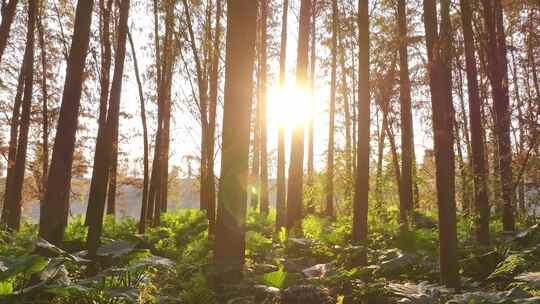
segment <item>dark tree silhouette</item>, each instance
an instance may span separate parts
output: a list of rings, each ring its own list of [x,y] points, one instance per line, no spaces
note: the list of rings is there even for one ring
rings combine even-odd
[[[78,126],[78,117],[83,79],[83,75],[89,40],[92,12],[94,0],[78,1],[76,10],[73,39],[68,58],[65,82],[52,157],[49,173],[47,189],[44,200],[41,206],[41,213],[39,227],[39,235],[51,243],[58,244],[63,238],[64,230],[67,223],[68,215],[69,193],[76,131]]]
[[[279,125],[278,136],[277,176],[276,187],[277,187],[276,194],[276,230],[278,230],[286,225],[286,192],[285,169],[285,140],[284,127]],[[286,64],[287,33],[288,10],[289,0],[283,0],[280,48],[280,55],[279,59],[280,63],[279,74],[279,85],[283,88],[285,84]]]
[[[473,175],[476,215],[475,221],[476,227],[476,237],[478,242],[485,245],[489,244],[489,205],[487,191],[487,186],[485,168],[484,143],[482,135],[482,128],[481,105],[478,83],[478,73],[476,63],[474,40],[474,35],[472,25],[472,12],[470,4],[467,0],[460,0],[461,14],[465,50],[469,112],[471,139],[472,159]]]
[[[250,118],[251,111],[252,83],[256,29],[257,6],[255,1],[249,0],[227,0],[227,22],[224,101],[221,172],[218,196],[218,207],[215,240],[215,264],[221,275],[223,283],[235,282],[240,279],[244,263],[245,251],[245,221],[247,205],[247,194],[246,190],[248,178]]]
[[[115,137],[118,133],[119,114],[122,85],[128,28],[127,24],[128,20],[130,4],[130,0],[122,0],[119,4],[119,9],[120,15],[117,34],[117,44],[115,56],[115,65],[109,99],[109,104],[105,126],[103,133],[103,137],[97,138],[96,145],[96,160],[94,169],[96,178],[92,180],[89,196],[88,207],[88,214],[91,215],[88,219],[88,229],[87,246],[90,258],[95,257],[101,235],[103,223],[103,219],[111,164],[113,160]]]
[[[298,125],[293,128],[288,179],[287,212],[287,229],[299,228],[301,224],[302,214],[303,188],[303,172],[304,150],[304,125]],[[311,0],[301,0],[300,13],[296,75],[296,83],[299,88],[307,89],[308,81],[307,75],[308,61],[308,55],[310,28],[311,4]]]
[[[37,0],[29,0],[26,44],[22,66],[21,74],[23,75],[24,85],[22,103],[22,110],[19,123],[15,126],[19,128],[18,139],[16,143],[16,152],[14,164],[11,163],[7,166],[13,166],[13,170],[9,171],[12,175],[7,178],[7,181],[5,194],[6,198],[2,218],[2,226],[7,226],[7,229],[18,230],[20,226],[21,216],[21,208],[22,192],[26,166],[28,138],[30,123],[30,117],[33,89],[34,53],[35,30],[37,11]]]
[[[441,27],[439,33],[437,29],[437,10],[435,1],[429,0],[424,0],[424,22],[426,33],[426,42],[428,57],[428,64],[429,84],[431,93],[432,115],[436,176],[437,201],[438,205],[441,281],[448,287],[459,287],[459,280],[457,258],[457,240],[456,221],[454,155],[453,147],[454,143],[453,131],[454,121],[454,111],[452,101],[452,95],[450,54],[451,28],[449,13],[450,0],[441,0]]]

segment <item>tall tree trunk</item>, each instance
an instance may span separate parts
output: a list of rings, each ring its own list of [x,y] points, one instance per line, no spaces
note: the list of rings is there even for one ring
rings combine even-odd
[[[303,172],[304,150],[304,127],[302,124],[294,126],[292,136],[290,160],[288,179],[287,214],[287,228],[289,229],[301,227],[303,195]],[[297,86],[301,88],[307,88],[308,82],[307,74],[308,62],[309,37],[310,33],[311,0],[302,0],[300,8],[299,33],[298,40],[296,79]]]
[[[426,42],[428,58],[428,68],[431,96],[436,178],[439,226],[441,282],[450,288],[459,287],[459,280],[457,260],[457,238],[455,192],[455,170],[453,146],[454,142],[453,133],[454,117],[451,88],[450,52],[451,30],[449,12],[450,0],[441,0],[441,28],[439,34],[437,30],[437,19],[436,2],[432,0],[424,0],[424,22],[426,33]]]
[[[107,118],[107,113],[109,93],[110,83],[111,55],[112,53],[110,36],[111,34],[110,28],[113,0],[99,0],[100,14],[100,32],[101,54],[100,88],[100,101],[98,123],[98,132],[96,138],[96,142],[98,138],[102,138]],[[87,209],[85,220],[85,224],[88,225],[89,219],[94,214],[87,212],[91,209]],[[96,168],[97,156],[97,151],[94,152],[93,168]],[[96,179],[94,170],[92,173],[92,179]]]
[[[141,119],[143,130],[143,184],[142,193],[141,210],[138,230],[140,234],[144,234],[146,226],[147,210],[149,178],[149,149],[148,134],[145,105],[143,89],[139,71],[137,57],[132,37],[130,32],[128,30],[128,36],[130,44],[134,67],[135,75],[138,87],[138,91],[140,102]]]
[[[94,0],[79,1],[77,5],[72,43],[67,63],[67,68],[64,89],[53,150],[45,199],[41,205],[39,229],[39,235],[53,244],[58,244],[62,239],[67,222],[70,184],[76,131],[78,126],[78,118],[83,79],[83,74],[89,41],[91,19]]]
[[[284,128],[280,124],[278,132],[278,143],[277,176],[276,215],[276,229],[278,232],[280,228],[285,226],[286,218],[286,192],[285,169],[285,139]],[[287,38],[287,32],[288,10],[289,0],[283,0],[281,32],[280,53],[279,84],[281,88],[283,88],[286,80],[286,60]]]
[[[13,169],[13,176],[9,179],[10,183],[6,185],[6,203],[4,207],[5,215],[1,223],[11,230],[19,230],[21,217],[22,191],[25,173],[25,169],[27,154],[28,136],[30,124],[30,117],[33,89],[34,53],[35,27],[37,11],[37,0],[29,0],[26,44],[23,62],[24,94],[22,101],[22,110],[21,114],[15,161]]]
[[[182,0],[183,3],[189,37],[189,41],[195,63],[198,89],[198,94],[201,124],[201,146],[200,169],[200,208],[207,211],[208,207],[208,171],[208,143],[211,139],[208,136],[209,123],[208,122],[208,84],[204,68],[202,65],[201,58],[196,44],[196,40],[189,10],[189,6],[187,0]]]
[[[218,209],[215,236],[215,250],[214,261],[220,275],[222,283],[236,282],[240,280],[244,263],[245,251],[245,221],[247,205],[247,188],[249,165],[249,149],[252,88],[252,75],[253,71],[257,8],[256,2],[251,0],[227,0],[227,13],[226,56],[223,125],[221,165],[218,198]]]
[[[413,207],[413,149],[414,142],[411,99],[411,92],[409,75],[408,56],[407,48],[408,46],[408,40],[406,0],[398,0],[397,8],[398,14],[399,42],[400,81],[401,129],[401,147],[402,151],[401,155],[402,161],[401,165],[400,200],[400,223],[407,223],[407,218]]]
[[[261,6],[261,31],[260,64],[261,66],[260,71],[261,81],[259,90],[261,94],[260,123],[260,153],[261,161],[260,184],[260,212],[263,214],[268,214],[269,210],[268,183],[268,166],[267,143],[267,62],[267,36],[268,0],[262,0],[260,4]]]
[[[311,189],[314,185],[314,132],[315,90],[315,86],[316,54],[316,0],[313,0],[312,5],[311,35],[311,43],[310,58],[309,62],[310,68],[309,79],[310,83],[309,94],[310,94],[309,107],[308,134],[308,142],[307,179],[307,187]],[[306,213],[313,213],[315,209],[315,198],[311,195],[307,204]]]
[[[88,222],[88,228],[87,246],[90,258],[95,258],[102,230],[107,187],[113,154],[113,149],[115,132],[118,132],[118,127],[120,104],[126,47],[126,41],[128,29],[127,25],[129,13],[130,0],[123,0],[119,5],[120,15],[118,27],[118,31],[117,44],[115,56],[115,65],[112,82],[106,123],[102,138],[97,138],[96,149],[97,160],[95,169],[96,173],[96,179],[92,181],[90,190],[88,203],[89,213],[93,213]]]
[[[214,229],[216,217],[216,197],[214,169],[215,137],[218,96],[219,76],[219,65],[221,46],[221,26],[222,4],[222,0],[216,0],[216,8],[215,29],[213,47],[210,82],[209,128],[208,157],[208,170],[207,174],[208,194],[208,204],[207,209],[209,221],[209,232],[214,234]]]
[[[346,179],[345,190],[345,198],[351,198],[352,191],[350,182],[352,181],[352,165],[351,130],[351,118],[347,80],[346,57],[345,59],[346,51],[346,47],[343,40],[343,36],[338,22],[337,33],[338,45],[340,46],[338,50],[339,54],[339,62],[341,70],[341,83],[340,87],[343,100],[344,121],[345,135],[345,175]],[[338,20],[339,22],[339,12],[338,14]]]
[[[326,184],[326,205],[325,212],[326,216],[331,217],[333,216],[334,208],[334,145],[335,121],[336,93],[337,71],[337,39],[339,23],[339,15],[337,3],[337,0],[332,0],[332,27],[331,50],[331,74],[329,116],[329,131],[328,140],[327,161]]]
[[[1,14],[2,20],[0,26],[0,62],[1,64],[2,57],[6,47],[9,36],[11,25],[13,21],[16,11],[16,6],[19,0],[11,0],[4,6],[2,6]]]
[[[472,11],[468,0],[460,0],[465,50],[467,81],[469,112],[471,139],[472,160],[474,191],[475,221],[476,239],[481,245],[489,245],[489,223],[490,209],[487,192],[487,183],[486,179],[484,143],[482,133],[481,103],[478,84],[478,73],[476,64],[474,40],[474,35],[472,27]]]
[[[39,43],[41,51],[40,53],[42,70],[41,88],[42,96],[42,160],[42,172],[41,181],[40,202],[43,202],[47,185],[48,170],[49,164],[49,124],[48,101],[47,73],[48,69],[44,32],[44,26],[43,22],[45,6],[43,1],[41,9],[41,13],[38,20],[37,27],[39,34]]]
[[[510,104],[508,90],[508,83],[506,49],[505,36],[503,25],[503,14],[501,0],[482,0],[485,26],[487,33],[487,48],[488,77],[490,81],[492,89],[492,96],[494,103],[496,138],[499,152],[499,172],[502,189],[503,211],[503,229],[506,231],[515,231],[515,219],[513,201],[513,197],[512,156],[510,134]]]
[[[172,98],[171,94],[172,84],[172,78],[174,62],[173,46],[174,22],[174,4],[167,2],[166,10],[166,20],[165,39],[163,48],[162,93],[161,95],[163,99],[163,133],[160,165],[161,171],[160,198],[159,202],[156,206],[160,205],[159,213],[167,212],[168,198],[168,177],[170,142],[170,128],[171,112]],[[154,217],[154,224],[159,225],[159,217]]]
[[[358,0],[358,9],[359,49],[358,72],[358,116],[357,161],[355,188],[353,204],[353,217],[352,234],[354,242],[363,242],[367,240],[368,230],[368,222],[367,224],[368,212],[369,176],[370,133],[370,89],[369,82],[370,76],[369,43],[370,39],[369,34],[369,0]],[[359,257],[358,264],[364,265],[366,262],[366,253],[364,250]]]
[[[7,169],[7,173],[5,183],[5,189],[3,199],[4,201],[0,223],[4,226],[5,220],[8,215],[9,208],[6,208],[8,201],[9,185],[11,185],[14,173],[14,169],[17,153],[17,146],[19,133],[20,115],[25,79],[25,68],[22,64],[19,74],[17,85],[16,93],[13,106],[12,115],[10,123],[10,137],[8,150]]]

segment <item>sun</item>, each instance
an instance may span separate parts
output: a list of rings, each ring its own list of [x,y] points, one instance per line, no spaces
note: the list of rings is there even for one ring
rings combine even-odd
[[[271,88],[268,93],[267,112],[267,119],[269,124],[277,127],[281,127],[288,131],[296,127],[303,126],[309,121],[310,113],[312,105],[312,97],[307,90],[298,86],[290,84],[286,84],[288,85]]]

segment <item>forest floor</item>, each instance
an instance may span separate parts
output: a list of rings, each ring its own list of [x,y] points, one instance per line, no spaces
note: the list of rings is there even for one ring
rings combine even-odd
[[[205,214],[195,210],[185,209],[162,216],[162,226],[150,229],[146,235],[138,235],[136,221],[128,218],[114,221],[110,217],[105,222],[103,245],[98,251],[101,272],[89,275],[84,249],[86,230],[83,219],[79,217],[71,220],[61,249],[37,238],[36,226],[25,224],[19,233],[3,233],[0,237],[0,303],[153,303],[222,304],[277,303],[289,304],[358,303],[540,303],[540,224],[534,223],[522,224],[520,232],[515,234],[502,234],[500,221],[494,219],[491,226],[493,246],[481,247],[471,241],[472,223],[470,219],[461,219],[458,226],[460,272],[462,285],[460,290],[447,289],[439,285],[438,254],[438,240],[436,222],[428,215],[415,215],[415,229],[399,233],[396,211],[386,211],[370,215],[370,241],[362,246],[350,245],[351,217],[342,216],[333,221],[314,215],[304,218],[301,238],[288,236],[285,230],[274,232],[274,214],[263,216],[251,211],[248,216],[246,240],[246,263],[244,279],[240,284],[231,284],[219,290],[213,287],[215,274],[212,264],[212,242],[208,238]],[[356,267],[355,263],[361,250],[368,250],[368,267]]]

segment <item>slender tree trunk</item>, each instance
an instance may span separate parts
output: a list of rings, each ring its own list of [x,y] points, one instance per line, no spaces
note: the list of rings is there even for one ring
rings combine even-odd
[[[413,209],[413,150],[414,142],[410,85],[408,59],[407,46],[408,48],[406,0],[398,0],[398,10],[399,46],[400,79],[401,125],[401,147],[402,151],[401,156],[402,160],[401,169],[400,205],[400,210],[404,209],[400,214],[400,221],[407,224],[407,218]]]
[[[41,205],[41,212],[39,228],[39,235],[53,244],[58,244],[62,239],[67,222],[70,184],[76,131],[78,126],[78,118],[83,79],[83,75],[89,40],[92,11],[94,0],[78,1],[76,10],[73,39],[67,63],[67,68],[64,89],[53,150],[45,199]]]
[[[303,173],[304,151],[304,125],[297,125],[293,129],[288,180],[287,213],[287,227],[289,230],[301,227],[302,214],[303,192]],[[309,37],[310,33],[311,0],[302,0],[300,10],[299,31],[297,59],[296,80],[297,86],[301,88],[307,88],[308,82],[307,74],[308,62]]]
[[[474,191],[476,239],[480,244],[489,245],[489,223],[490,209],[487,192],[486,172],[485,168],[484,143],[482,133],[481,103],[478,84],[478,73],[476,63],[474,43],[474,34],[472,28],[472,12],[468,0],[460,0],[465,48],[469,112],[471,138],[472,160]]]
[[[139,222],[139,226],[138,230],[140,234],[144,234],[146,226],[146,218],[148,197],[149,171],[149,151],[148,134],[145,105],[143,89],[139,71],[138,62],[136,53],[132,37],[130,32],[128,30],[128,36],[130,44],[131,50],[134,66],[134,70],[137,83],[138,87],[138,91],[140,102],[141,119],[143,130],[143,182],[142,195],[141,210]]]
[[[90,189],[88,207],[93,214],[89,219],[88,224],[88,228],[87,246],[90,258],[95,258],[102,230],[106,195],[109,178],[110,168],[112,161],[114,146],[113,148],[115,132],[118,132],[118,126],[123,73],[126,48],[126,41],[128,29],[127,25],[129,13],[130,0],[123,0],[119,4],[120,18],[118,26],[118,34],[116,51],[115,56],[115,65],[109,101],[109,106],[106,123],[102,138],[98,138],[96,145],[96,154],[98,159],[96,162],[97,167],[94,168],[96,178],[93,182]]]
[[[352,234],[354,242],[363,242],[367,240],[368,230],[367,220],[368,216],[369,173],[370,135],[370,89],[369,82],[370,76],[369,43],[370,39],[369,34],[369,0],[358,0],[358,9],[359,49],[358,72],[358,116],[357,161],[355,188],[353,204],[353,217]],[[357,262],[363,266],[366,262],[366,253],[364,249]]]
[[[268,166],[267,143],[267,110],[266,112],[267,104],[267,32],[268,4],[267,0],[262,0],[260,4],[261,6],[261,43],[260,54],[261,75],[260,94],[261,92],[260,125],[260,136],[261,144],[260,142],[261,154],[260,191],[260,212],[263,214],[268,214],[269,210],[268,183]]]
[[[166,8],[166,28],[163,55],[164,56],[163,60],[162,90],[163,106],[163,131],[161,157],[160,165],[161,172],[160,196],[159,204],[155,204],[160,206],[159,213],[167,212],[168,198],[168,177],[170,142],[170,130],[171,110],[172,96],[171,98],[172,81],[172,77],[174,62],[173,63],[174,58],[172,46],[173,42],[174,25],[174,5],[168,2]],[[159,217],[155,217],[154,220],[155,225],[159,225]]]
[[[260,139],[260,120],[261,98],[259,88],[257,88],[257,93],[255,109],[255,119],[253,129],[252,159],[251,184],[251,190],[250,201],[251,207],[256,211],[259,205],[260,193]],[[260,74],[260,65],[257,68],[257,73]],[[261,78],[257,76],[258,80]]]
[[[16,11],[16,6],[19,0],[10,0],[6,5],[2,7],[1,14],[2,20],[0,26],[0,62],[1,64],[2,57],[6,47],[9,36],[11,25],[13,21]]]
[[[214,167],[215,141],[216,141],[215,135],[218,97],[219,75],[219,65],[221,46],[221,26],[222,4],[222,0],[216,0],[216,21],[213,46],[212,61],[210,80],[210,94],[209,117],[209,123],[208,162],[207,183],[209,188],[208,193],[208,199],[209,205],[207,205],[209,222],[209,229],[210,233],[214,233],[214,229],[216,217],[216,201]]]
[[[402,182],[400,166],[399,167],[400,162],[399,157],[397,151],[397,147],[395,139],[395,136],[392,130],[392,126],[389,122],[386,127],[385,131],[389,140],[392,157],[392,163],[394,168],[397,188],[398,188],[398,192],[399,194],[402,188]],[[385,101],[388,102],[390,101]]]
[[[351,198],[351,184],[349,184],[352,180],[352,164],[351,131],[351,117],[349,99],[348,92],[347,77],[346,60],[345,56],[346,52],[346,47],[344,43],[340,27],[338,25],[337,30],[337,37],[340,48],[338,49],[339,55],[339,62],[341,70],[341,83],[340,87],[343,100],[344,121],[345,135],[345,174],[346,178],[345,191],[345,198],[347,199]],[[338,22],[339,20],[339,12],[338,14]]]
[[[308,142],[307,179],[307,187],[311,189],[314,185],[314,133],[315,91],[316,50],[316,0],[313,0],[312,7],[311,34],[311,40],[310,61],[309,59],[310,69],[309,77],[310,85],[309,116],[308,127]],[[315,212],[315,200],[312,194],[308,199],[306,211],[307,214]]]
[[[5,189],[3,199],[3,207],[0,223],[3,227],[8,215],[9,208],[5,208],[8,204],[8,193],[10,193],[10,186],[12,183],[14,173],[14,169],[17,153],[17,147],[19,132],[20,114],[23,94],[25,77],[25,68],[22,64],[19,74],[16,93],[14,101],[13,110],[10,125],[10,136],[8,152],[7,169],[7,173],[5,183]]]
[[[41,13],[38,20],[37,26],[39,34],[39,42],[41,51],[40,58],[41,56],[42,76],[41,82],[42,102],[42,156],[43,160],[42,165],[42,173],[40,197],[40,201],[43,202],[45,194],[45,190],[47,186],[47,182],[49,162],[49,125],[48,102],[47,73],[47,61],[43,21],[45,6],[42,4]]]
[[[244,263],[245,251],[245,221],[247,205],[247,187],[249,167],[249,152],[250,122],[252,90],[252,77],[254,62],[254,49],[255,45],[257,6],[255,1],[249,0],[227,0],[227,19],[225,83],[221,166],[218,197],[218,209],[216,227],[214,261],[223,284],[240,281]]]
[[[482,0],[485,26],[487,33],[487,44],[488,50],[486,50],[488,66],[488,74],[492,89],[492,96],[494,101],[495,123],[497,142],[499,153],[499,172],[502,189],[503,211],[503,229],[506,231],[515,231],[515,219],[513,202],[514,192],[513,194],[512,160],[512,156],[510,134],[510,104],[508,92],[508,83],[506,49],[505,36],[503,25],[503,14],[501,0]]]
[[[112,52],[110,34],[111,36],[110,27],[110,22],[112,10],[113,0],[99,0],[100,14],[100,28],[101,56],[100,87],[100,100],[98,124],[98,132],[96,138],[96,142],[98,138],[102,138],[107,118],[107,113],[109,93],[110,81],[111,57]],[[95,214],[87,212],[92,209],[87,209],[85,220],[85,224],[88,225],[90,218]],[[93,168],[97,167],[97,151],[94,152]],[[93,170],[92,175],[92,179],[96,178]]]
[[[22,110],[20,120],[19,133],[15,161],[13,169],[13,175],[10,179],[10,184],[6,184],[6,203],[4,207],[5,215],[2,222],[9,230],[19,230],[21,218],[22,192],[27,154],[28,137],[30,124],[30,115],[33,91],[34,53],[35,28],[37,11],[37,0],[29,0],[26,46],[22,66],[24,69],[23,73],[24,83],[24,96],[22,100]]]
[[[337,39],[339,23],[339,15],[337,3],[337,0],[332,0],[332,27],[331,50],[331,74],[329,116],[329,131],[328,140],[327,161],[326,184],[326,205],[325,212],[326,216],[331,217],[333,216],[334,208],[334,145],[335,121],[336,93],[337,71]]]
[[[186,17],[186,19],[190,45],[195,63],[198,88],[198,95],[201,120],[201,143],[200,188],[200,206],[201,210],[207,210],[208,208],[208,174],[208,143],[211,139],[208,136],[209,123],[208,122],[208,84],[204,69],[202,65],[199,53],[197,46],[188,5],[187,0],[182,0]]]
[[[454,142],[453,133],[454,118],[451,88],[450,52],[451,28],[449,14],[450,0],[441,1],[441,28],[439,34],[437,30],[437,14],[435,0],[424,0],[424,22],[426,33],[426,42],[428,57],[428,70],[430,83],[433,123],[434,145],[439,226],[441,282],[447,286],[455,288],[459,286],[459,280],[457,260],[457,238],[455,192],[455,170],[453,146]]]
[[[278,232],[280,228],[285,226],[286,218],[286,192],[285,169],[285,135],[283,126],[279,126],[278,135],[278,150],[277,173],[276,217],[276,229]],[[281,30],[280,53],[279,83],[280,87],[284,87],[286,79],[285,77],[286,71],[286,59],[287,37],[288,6],[289,1],[285,0],[283,1]]]

